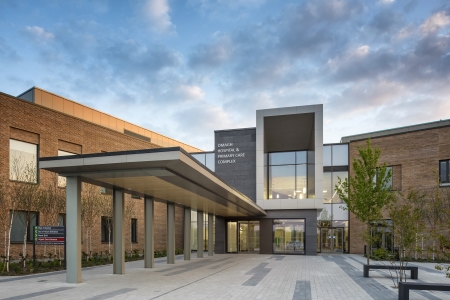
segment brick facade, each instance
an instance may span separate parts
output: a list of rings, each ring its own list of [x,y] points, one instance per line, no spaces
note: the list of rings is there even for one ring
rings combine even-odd
[[[393,186],[394,190],[401,190],[405,191],[411,188],[418,190],[425,190],[435,187],[437,183],[437,175],[439,168],[439,160],[450,159],[450,127],[441,127],[437,128],[374,138],[371,139],[371,146],[380,148],[381,154],[379,161],[380,165],[385,162],[388,166],[393,166]],[[349,226],[350,228],[350,253],[363,253],[364,243],[361,236],[365,226],[359,222],[353,214],[350,214]],[[350,164],[350,174],[353,175],[353,170],[351,164],[354,158],[360,157],[359,156],[357,147],[365,146],[365,140],[349,142]]]
[[[38,145],[38,157],[58,156],[58,150],[81,154],[155,148],[160,147],[151,143],[129,136],[108,128],[35,104],[17,98],[0,92],[0,182],[10,184],[9,175],[9,139],[14,139]],[[155,202],[155,250],[162,250],[166,248],[166,203]],[[143,200],[131,199],[130,195],[126,195],[125,201],[136,201],[136,216],[138,224],[138,243],[133,243],[133,249],[144,249],[144,219]],[[92,252],[103,252],[108,249],[108,243],[101,243],[101,219],[99,216],[92,233]],[[176,207],[176,248],[183,248],[183,211],[182,207]],[[40,183],[55,181],[57,175],[44,170],[39,173]],[[12,244],[11,251],[12,258],[17,260],[19,254],[22,250],[22,243]],[[9,209],[0,210],[0,218],[9,219]],[[124,240],[126,249],[130,251],[129,229]],[[40,224],[46,224],[45,215],[39,214]],[[43,254],[43,246],[38,246],[36,250],[38,255]],[[5,246],[3,236],[0,240],[1,254]],[[26,252],[31,253],[32,243]],[[82,246],[84,252],[86,248],[85,241]],[[128,219],[125,224],[132,223]]]

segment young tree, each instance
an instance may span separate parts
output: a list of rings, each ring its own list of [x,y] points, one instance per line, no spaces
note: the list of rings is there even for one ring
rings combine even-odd
[[[57,226],[59,224],[59,220],[60,214],[65,211],[65,195],[64,190],[58,187],[57,179],[56,178],[52,181],[48,181],[45,185],[41,187],[39,195],[39,210],[45,217],[43,225],[53,226]],[[56,245],[54,246],[55,257],[56,257],[57,251]],[[46,244],[44,247],[44,256],[46,253]]]
[[[108,233],[108,253],[110,256],[111,252],[111,241],[113,214],[113,200],[111,195],[110,195],[105,194],[101,195],[100,200],[99,211],[101,212],[101,216],[105,218],[106,226]]]
[[[420,206],[421,200],[424,196],[413,190],[409,190],[406,194],[398,193],[399,197],[389,204],[388,209],[389,215],[392,221],[392,228],[394,235],[394,241],[399,250],[399,261],[400,269],[396,270],[397,278],[397,282],[406,281],[406,267],[407,263],[406,258],[406,251],[411,249],[416,244],[416,237],[424,228],[424,224],[422,216],[422,212]]]
[[[92,230],[99,216],[100,212],[100,208],[102,197],[99,187],[89,184],[84,184],[81,199],[81,208],[82,214],[83,224],[86,230],[86,251],[88,256],[90,257],[92,252]]]
[[[0,182],[0,214],[4,214],[0,216],[0,225],[2,229],[3,227],[4,233],[4,249],[3,262],[4,260],[3,268],[2,272],[4,272],[6,266],[8,243],[9,245],[7,238],[7,234],[9,226],[9,219],[7,216],[7,212],[9,212],[10,206],[9,200],[10,202],[9,194],[8,185],[2,182]]]
[[[435,259],[436,250],[436,246],[442,238],[442,234],[445,227],[445,225],[448,220],[448,213],[447,209],[449,204],[448,202],[449,197],[447,189],[442,189],[439,184],[438,174],[436,172],[436,183],[435,187],[431,189],[426,192],[422,202],[423,217],[427,225],[427,231],[429,231],[429,237],[431,238],[432,246],[432,259]]]
[[[15,180],[11,185],[11,196],[15,202],[13,206],[17,205],[17,207],[12,210],[10,227],[12,227],[14,216],[17,212],[17,209],[23,211],[24,215],[20,220],[24,225],[23,248],[22,254],[23,260],[23,265],[25,266],[27,255],[27,245],[28,225],[34,220],[36,216],[33,212],[38,210],[39,185],[37,183],[38,174],[36,160],[28,161],[20,157],[14,157],[11,165],[12,167],[10,171]]]
[[[373,240],[371,233],[371,222],[379,220],[383,217],[382,213],[383,209],[394,199],[394,195],[388,190],[392,189],[388,185],[392,176],[391,170],[388,171],[385,163],[379,167],[378,161],[381,153],[379,148],[372,149],[370,139],[367,139],[365,147],[358,147],[359,157],[353,160],[352,166],[354,174],[349,174],[348,178],[342,181],[339,177],[335,188],[339,196],[347,205],[346,209],[355,215],[361,222],[366,224],[366,229],[363,235],[363,240],[367,243],[369,251],[367,254],[367,264],[370,265],[370,256]]]
[[[125,220],[127,220],[128,224],[130,248],[130,252],[132,252],[132,223],[131,221],[134,217],[135,219],[136,209],[136,200],[132,198],[129,199],[125,201]]]

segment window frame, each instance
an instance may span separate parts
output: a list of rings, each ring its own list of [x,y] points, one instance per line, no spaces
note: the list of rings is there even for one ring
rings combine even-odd
[[[101,236],[101,243],[109,243],[109,241],[112,244],[114,242],[113,237],[113,228],[112,217],[105,216],[101,216],[101,228],[100,232]],[[108,233],[107,223],[104,223],[104,220],[106,220],[109,219],[111,220],[110,227],[111,225],[111,232],[110,241],[109,240],[108,242],[108,237],[107,235]]]
[[[138,219],[136,218],[131,218],[131,233],[130,231],[131,237],[131,242],[134,243],[138,243],[138,225],[137,223]]]
[[[314,164],[309,163],[309,150],[295,150],[293,151],[287,151],[269,152],[265,153],[264,171],[265,181],[266,186],[264,192],[266,200],[281,200],[279,199],[288,200],[303,200],[308,199],[309,194],[308,186],[309,188],[308,181],[308,177],[310,165],[314,168]],[[269,184],[271,180],[270,176],[270,168],[273,167],[290,166],[294,166],[294,187],[295,185],[294,191],[298,191],[297,184],[297,166],[303,166],[304,164],[306,167],[306,197],[301,199],[296,197],[290,198],[270,198],[269,190],[271,189]],[[278,164],[270,164],[270,153],[294,153],[294,163]],[[297,152],[306,152],[306,163],[297,163]]]
[[[31,218],[28,224],[27,237],[27,244],[31,244],[35,241],[30,238],[34,235],[34,231],[31,224]],[[35,213],[36,223],[37,224],[32,226],[39,226],[40,213],[37,211],[30,211],[30,213]],[[17,213],[23,213],[27,214],[28,212],[29,211],[21,210],[15,210],[14,213],[15,214],[14,219],[17,219]],[[10,240],[10,243],[13,244],[23,244],[23,234],[20,241],[12,240]],[[12,210],[10,210],[10,214],[9,216],[11,217]]]
[[[449,171],[450,163],[450,159],[445,159],[447,160],[439,160],[439,182],[440,186],[450,186],[450,169]],[[441,163],[443,162],[446,164],[447,176],[446,180],[444,181],[441,180]]]
[[[40,180],[39,161],[40,146],[37,144],[26,142],[18,139],[10,138],[9,139],[9,149],[8,147],[9,155],[8,157],[9,161],[9,166],[8,171],[9,169],[9,174],[8,178],[10,182],[16,182],[32,184],[39,184]],[[19,179],[12,179],[11,172],[11,140],[13,140],[19,142],[36,146],[35,160],[36,174],[35,182],[18,180]]]

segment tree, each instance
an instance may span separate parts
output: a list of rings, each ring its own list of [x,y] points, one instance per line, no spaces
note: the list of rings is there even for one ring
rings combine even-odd
[[[2,182],[0,182],[0,213],[2,213],[5,215],[0,215],[0,227],[3,228],[4,232],[4,250],[3,261],[4,261],[2,273],[5,269],[7,264],[6,265],[7,256],[8,258],[7,251],[8,247],[7,246],[7,234],[9,226],[9,219],[6,215],[6,214],[9,210],[10,206],[9,200],[10,202],[8,185]]]
[[[100,213],[100,208],[102,197],[99,187],[89,184],[84,184],[81,199],[81,207],[83,223],[86,230],[86,251],[88,256],[90,257],[92,252],[92,230],[98,217]]]
[[[45,185],[41,187],[39,194],[39,204],[38,204],[40,212],[44,214],[45,218],[45,223],[42,225],[57,226],[59,223],[59,215],[65,211],[65,198],[64,189],[58,187],[57,179],[54,180],[47,182]],[[46,244],[44,247],[44,256],[46,253]],[[56,255],[56,244],[54,250]]]
[[[445,230],[448,219],[449,194],[447,189],[442,189],[439,184],[439,178],[436,171],[436,183],[435,187],[427,191],[423,199],[422,204],[423,217],[425,221],[428,226],[429,234],[432,244],[432,259],[435,259],[436,250],[436,246],[443,237],[443,233]],[[448,235],[448,231],[444,233]]]
[[[12,227],[14,216],[17,212],[17,210],[22,210],[26,216],[20,219],[24,226],[23,247],[22,255],[23,261],[23,266],[25,266],[27,255],[27,244],[28,226],[33,221],[36,216],[33,212],[38,210],[39,185],[37,184],[38,174],[36,162],[35,160],[28,161],[20,156],[12,158],[11,170],[10,171],[15,181],[11,185],[11,196],[14,200],[13,209],[11,213],[10,232]]]
[[[111,252],[111,239],[113,215],[113,200],[111,195],[103,194],[100,198],[99,211],[101,212],[101,216],[104,217],[106,227],[108,236],[108,253],[110,256]]]
[[[406,269],[407,262],[406,251],[411,249],[415,244],[417,235],[425,228],[422,216],[422,212],[420,206],[421,200],[424,196],[413,190],[409,190],[406,194],[399,193],[397,198],[389,204],[388,209],[389,215],[392,221],[392,228],[394,235],[394,241],[399,250],[399,257],[398,255],[400,269],[396,270],[397,278],[397,282],[406,281]],[[393,260],[392,264],[396,264]]]
[[[388,172],[386,162],[379,166],[378,162],[381,152],[379,148],[372,149],[370,139],[367,139],[365,147],[358,147],[359,158],[354,158],[352,164],[353,172],[343,181],[338,176],[338,183],[335,188],[339,196],[348,206],[343,208],[348,210],[356,216],[360,222],[365,223],[367,227],[363,235],[363,240],[367,243],[369,250],[367,257],[367,264],[370,265],[370,256],[373,240],[371,233],[371,222],[380,220],[383,216],[383,208],[393,201],[394,197],[390,190],[389,184],[392,174],[390,170]]]
[[[132,252],[132,224],[131,220],[135,217],[136,211],[136,200],[132,198],[128,199],[130,200],[126,200],[125,205],[125,220],[127,220],[128,224],[129,236],[130,248],[130,252]]]

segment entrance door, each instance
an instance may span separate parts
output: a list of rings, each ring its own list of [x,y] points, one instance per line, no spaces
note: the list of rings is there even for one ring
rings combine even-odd
[[[343,232],[343,228],[321,228],[320,234],[321,240],[321,252],[343,252]]]
[[[259,221],[238,221],[239,227],[238,250],[241,253],[259,253]]]

